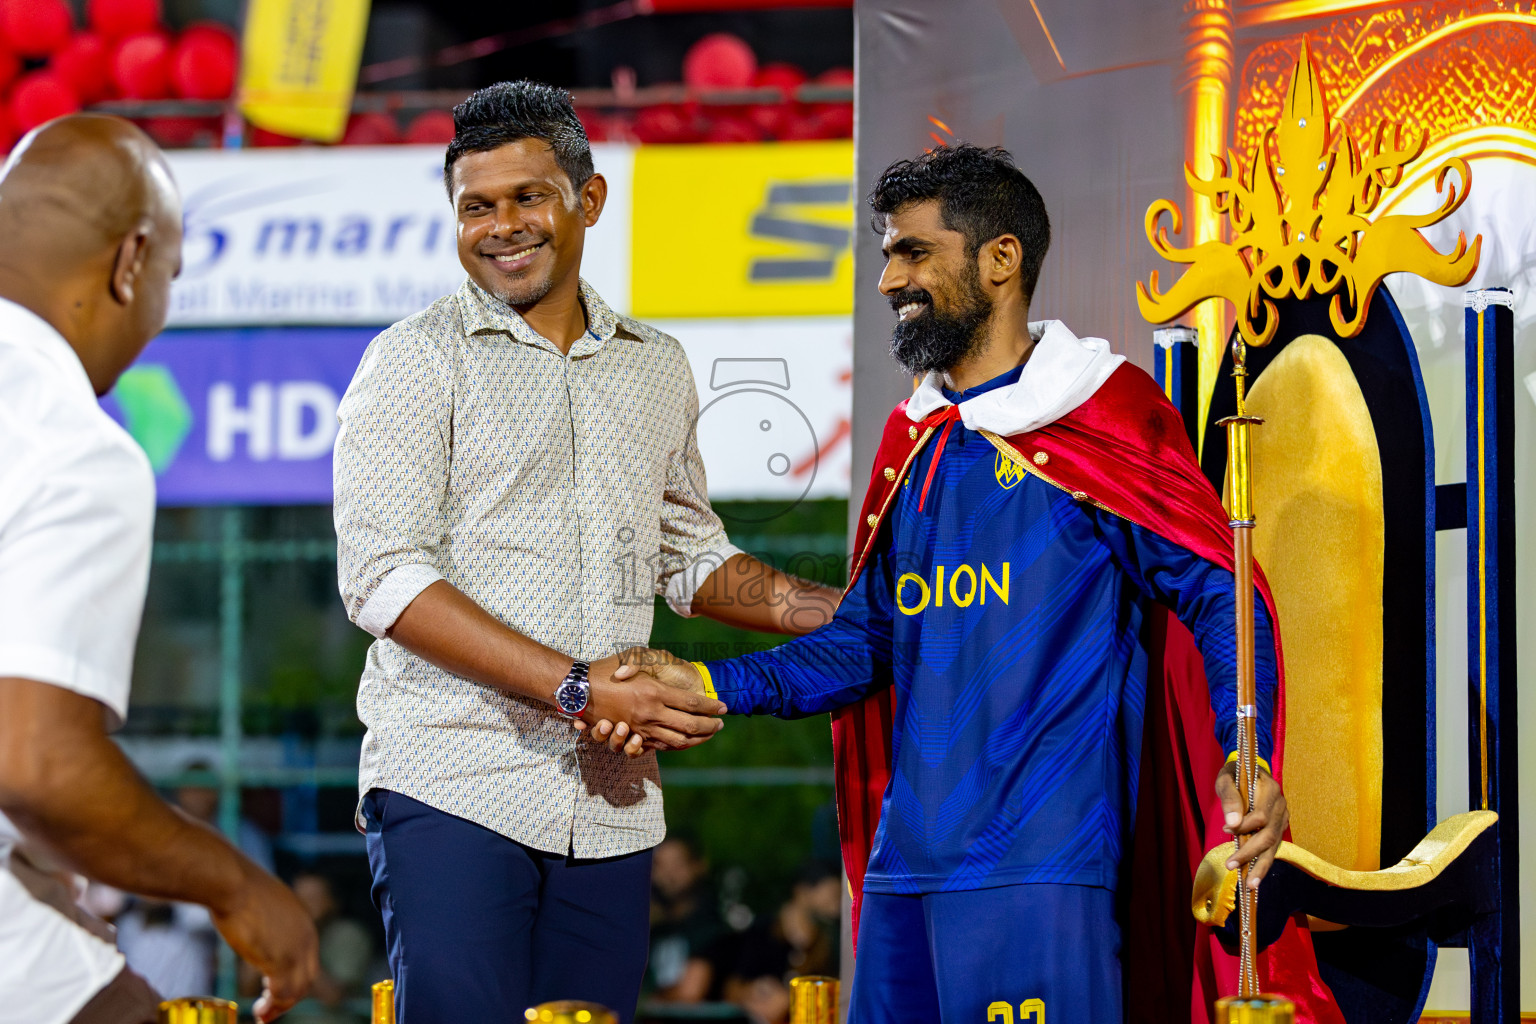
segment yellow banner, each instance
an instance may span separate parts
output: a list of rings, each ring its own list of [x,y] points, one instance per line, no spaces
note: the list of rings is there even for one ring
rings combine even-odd
[[[632,224],[631,304],[638,318],[819,315],[852,313],[852,244],[854,220],[853,147],[851,141],[638,147],[635,153]]]
[[[369,0],[250,0],[245,24],[240,91],[240,109],[253,125],[282,134],[328,142],[338,140],[344,132],[354,92],[369,11]]]

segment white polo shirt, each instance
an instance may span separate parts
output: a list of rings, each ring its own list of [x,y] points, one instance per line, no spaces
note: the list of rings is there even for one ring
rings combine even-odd
[[[0,677],[20,677],[63,687],[101,702],[111,728],[120,725],[127,711],[132,658],[146,590],[154,506],[154,477],[142,449],[99,407],[90,382],[74,350],[47,322],[18,304],[0,298]],[[123,967],[118,951],[31,895],[9,868],[19,837],[13,825],[0,814],[0,1024],[63,1024]]]

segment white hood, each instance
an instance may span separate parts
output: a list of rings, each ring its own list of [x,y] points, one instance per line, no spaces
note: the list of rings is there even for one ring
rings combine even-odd
[[[1008,436],[1037,429],[1073,411],[1091,397],[1126,357],[1112,353],[1108,341],[1098,338],[1079,338],[1059,320],[1030,322],[1029,330],[1036,344],[1017,382],[985,392],[960,404],[960,417],[966,428]],[[918,422],[952,403],[942,393],[942,376],[935,371],[926,375],[906,405],[907,417]]]

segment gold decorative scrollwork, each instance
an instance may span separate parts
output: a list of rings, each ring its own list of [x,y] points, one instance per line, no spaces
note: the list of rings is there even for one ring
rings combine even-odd
[[[1444,198],[1430,214],[1371,217],[1384,193],[1400,183],[1405,168],[1422,154],[1428,137],[1384,120],[1360,142],[1330,117],[1309,47],[1304,40],[1278,125],[1265,129],[1249,157],[1246,173],[1228,173],[1241,164],[1230,148],[1226,160],[1214,157],[1215,171],[1207,180],[1186,163],[1185,177],[1193,193],[1208,197],[1217,211],[1228,215],[1232,240],[1208,240],[1184,249],[1171,244],[1161,218],[1167,213],[1174,234],[1182,231],[1182,213],[1175,202],[1160,199],[1149,207],[1144,225],[1151,245],[1165,258],[1190,268],[1166,293],[1159,291],[1157,271],[1137,287],[1138,308],[1148,321],[1168,322],[1211,296],[1228,299],[1236,307],[1238,329],[1247,344],[1262,346],[1271,340],[1279,323],[1274,300],[1331,295],[1330,321],[1341,338],[1358,334],[1376,289],[1387,274],[1404,270],[1450,287],[1468,282],[1480,256],[1481,235],[1469,247],[1463,234],[1451,253],[1439,253],[1418,233],[1461,207],[1471,181],[1466,160],[1452,156],[1437,170],[1436,189]]]

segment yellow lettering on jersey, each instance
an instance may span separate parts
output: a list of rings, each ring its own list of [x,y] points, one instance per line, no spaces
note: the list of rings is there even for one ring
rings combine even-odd
[[[957,607],[968,607],[975,598],[978,585],[976,574],[968,564],[961,564],[951,575],[949,586],[950,598]],[[963,574],[969,577],[969,588],[962,597],[957,588],[957,584]]]
[[[896,587],[896,600],[899,610],[904,614],[910,616],[920,613],[926,607],[930,597],[929,585],[921,577],[914,573],[909,572],[904,574],[898,579]],[[903,601],[904,585],[910,580],[921,590],[921,600],[916,606],[910,607]]]
[[[1030,999],[1019,1004],[1020,1024],[1045,1024],[1046,1020],[1044,1001],[1037,999]],[[987,1006],[987,1022],[1000,1021],[1004,1024],[1014,1024],[1013,1008],[1010,1003],[1002,1001],[994,1001]]]
[[[980,602],[984,607],[986,596],[986,590],[989,586],[1005,605],[1009,603],[1010,575],[1010,563],[1005,561],[1002,565],[1002,581],[1000,587],[988,568],[984,563],[981,568],[981,585]]]
[[[942,565],[935,565],[932,583],[913,572],[904,573],[898,578],[896,586],[896,604],[902,613],[909,616],[921,613],[932,602],[935,607],[943,607],[946,587],[945,578],[948,573],[948,593],[951,601],[956,607],[967,608],[978,599],[984,606],[989,588],[1005,605],[1009,603],[1010,577],[1010,563],[1003,562],[1000,569],[1001,582],[987,565],[981,564],[979,575],[977,569],[967,564],[962,564],[951,570]],[[909,582],[918,588],[916,604],[908,604],[906,587]]]

